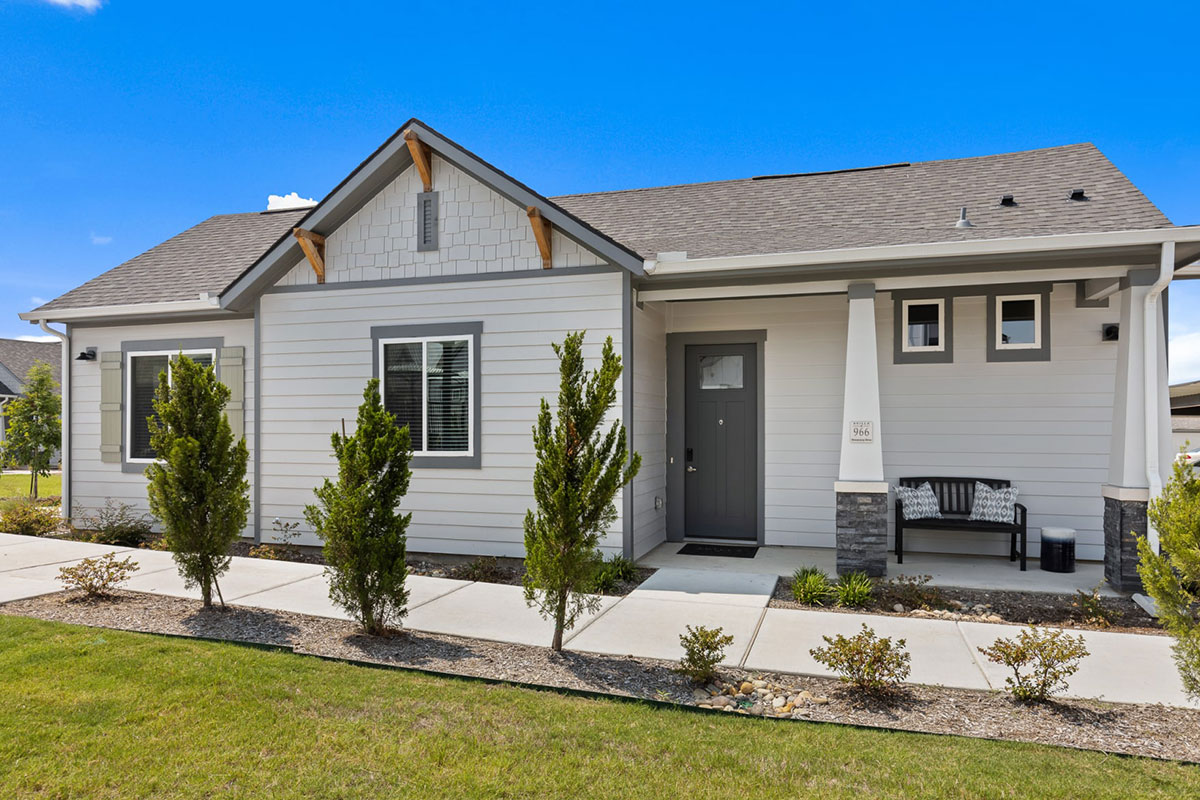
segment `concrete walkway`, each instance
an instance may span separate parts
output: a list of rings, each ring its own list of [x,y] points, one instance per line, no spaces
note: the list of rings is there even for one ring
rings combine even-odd
[[[677,639],[687,625],[719,626],[734,637],[725,664],[753,670],[830,675],[808,652],[823,643],[822,635],[856,633],[864,622],[882,636],[905,637],[912,660],[911,682],[975,689],[1003,689],[1005,672],[979,655],[977,648],[1016,634],[1018,627],[998,624],[766,608],[777,578],[775,574],[663,568],[625,598],[601,597],[599,610],[583,618],[565,638],[568,650],[677,660],[682,653]],[[550,644],[552,625],[525,605],[521,587],[411,576],[409,612],[404,625],[415,630],[540,646]],[[1194,706],[1184,695],[1170,652],[1171,640],[1166,636],[1082,631],[1091,654],[1070,682],[1068,695],[1112,701]],[[125,585],[132,590],[197,599],[197,591],[185,589],[169,553],[0,534],[0,603],[60,591],[59,567],[111,551],[135,559],[141,570]],[[346,618],[329,600],[322,566],[236,557],[220,585],[228,603],[338,618]]]

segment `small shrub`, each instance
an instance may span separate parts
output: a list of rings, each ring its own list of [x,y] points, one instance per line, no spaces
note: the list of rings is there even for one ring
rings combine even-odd
[[[693,627],[689,625],[686,629],[686,634],[680,635],[680,642],[684,649],[684,656],[677,671],[687,676],[697,683],[702,683],[712,680],[717,674],[716,667],[724,657],[725,649],[733,643],[733,637],[723,633],[723,629],[719,627],[712,629],[703,626]]]
[[[621,584],[637,580],[637,568],[633,561],[620,555],[615,555],[600,566],[596,574],[594,591],[601,594],[611,593],[617,591]]]
[[[1072,604],[1077,611],[1076,616],[1083,623],[1100,627],[1110,627],[1117,617],[1117,612],[1105,605],[1100,594],[1100,583],[1090,591],[1076,590],[1076,598]]]
[[[88,532],[89,541],[101,544],[128,547],[139,547],[152,536],[152,525],[148,516],[136,512],[131,505],[109,498],[101,508],[92,516],[77,514],[78,527]]]
[[[277,516],[273,521],[274,535],[271,542],[265,542],[250,548],[248,552],[251,557],[273,560],[299,560],[301,553],[299,547],[294,544],[294,539],[300,535],[298,531],[299,522],[284,522]]]
[[[833,638],[822,636],[828,646],[810,650],[811,657],[836,673],[841,680],[866,693],[883,694],[894,690],[910,673],[910,655],[906,650],[906,639],[899,639],[894,642],[890,637],[879,638],[873,630],[863,623],[861,632],[850,637],[838,635]]]
[[[828,577],[821,569],[814,567],[804,567],[795,571],[792,580],[791,589],[796,602],[816,606],[823,606],[832,599],[832,587]]]
[[[926,609],[939,608],[946,604],[939,588],[928,585],[933,577],[929,575],[914,576],[900,575],[881,584],[879,590],[889,606],[899,603],[909,608],[922,608]]]
[[[269,543],[263,543],[249,548],[248,553],[250,557],[272,560],[280,560],[281,556],[274,546]]]
[[[978,648],[991,661],[1011,668],[1014,674],[1005,680],[1013,697],[1025,701],[1041,701],[1066,689],[1066,679],[1078,670],[1078,662],[1088,654],[1083,637],[1067,635],[1064,630],[1040,630],[1032,627],[1022,630],[1016,639],[997,639],[990,648]]]
[[[0,532],[32,536],[44,536],[56,531],[60,523],[60,519],[55,507],[44,505],[26,499],[10,500],[0,506]]]
[[[841,576],[837,583],[833,585],[833,591],[838,605],[850,608],[865,608],[871,604],[875,589],[874,581],[865,573],[861,572],[851,572]]]
[[[90,598],[104,597],[112,594],[115,589],[140,568],[128,557],[118,561],[113,552],[96,558],[87,558],[75,565],[60,568],[59,577],[65,588],[82,590]]]
[[[454,567],[448,571],[450,577],[461,580],[481,582],[496,583],[504,582],[507,577],[507,572],[500,564],[497,557],[489,556],[480,556],[466,563]]]

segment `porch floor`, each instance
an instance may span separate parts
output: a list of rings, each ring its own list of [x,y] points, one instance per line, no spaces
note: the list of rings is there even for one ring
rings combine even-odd
[[[1119,596],[1104,580],[1104,567],[1102,562],[1077,561],[1074,573],[1056,573],[1041,571],[1038,559],[1029,558],[1026,572],[1020,572],[1019,562],[1010,562],[1006,557],[958,555],[914,552],[905,552],[905,563],[898,566],[893,553],[889,553],[887,575],[931,576],[931,585],[974,589],[1040,592],[1071,594],[1080,589],[1089,590],[1100,584],[1101,595]],[[788,576],[801,566],[817,566],[831,575],[836,574],[836,551],[831,548],[816,548],[773,546],[760,547],[754,558],[678,555],[682,542],[665,542],[638,560],[638,564],[648,567],[767,574]]]

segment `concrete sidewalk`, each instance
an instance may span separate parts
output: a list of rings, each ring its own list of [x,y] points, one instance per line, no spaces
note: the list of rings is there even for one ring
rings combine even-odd
[[[1011,625],[830,612],[766,608],[776,582],[776,575],[663,568],[625,598],[601,597],[599,610],[583,618],[565,638],[568,650],[675,660],[683,654],[677,639],[687,625],[719,626],[734,637],[725,664],[753,670],[830,675],[808,655],[811,648],[823,645],[822,635],[856,633],[864,622],[880,635],[904,638],[912,658],[911,682],[974,689],[1003,689],[1004,669],[985,660],[977,649],[1020,630]],[[540,646],[550,644],[552,625],[524,603],[522,587],[411,576],[409,612],[404,625],[415,630]],[[1198,707],[1186,698],[1170,653],[1169,637],[1080,630],[1091,653],[1069,684],[1068,695],[1117,702],[1154,703]],[[127,585],[128,589],[196,599],[197,591],[185,589],[169,553],[0,534],[0,603],[62,590],[57,578],[59,567],[110,551],[133,558],[142,568]],[[344,613],[330,602],[322,566],[236,557],[220,585],[228,603],[344,619]]]

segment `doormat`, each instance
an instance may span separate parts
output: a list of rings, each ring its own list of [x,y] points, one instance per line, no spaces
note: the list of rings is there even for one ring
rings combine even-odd
[[[755,558],[758,546],[738,546],[697,543],[687,543],[677,553],[683,555],[714,556],[724,557]]]

